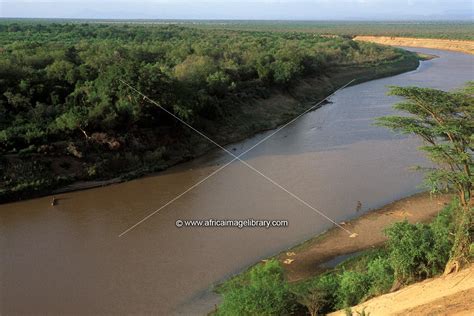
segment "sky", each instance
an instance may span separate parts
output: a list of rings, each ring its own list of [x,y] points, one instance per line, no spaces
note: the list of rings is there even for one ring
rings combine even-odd
[[[118,0],[0,0],[0,17],[75,18],[137,19],[224,19],[265,20],[432,20],[465,20],[474,18],[474,0]]]

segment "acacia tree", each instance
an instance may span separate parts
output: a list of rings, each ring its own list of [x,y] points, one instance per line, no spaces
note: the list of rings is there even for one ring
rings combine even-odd
[[[391,87],[389,94],[402,97],[406,100],[396,104],[393,108],[408,114],[404,116],[387,116],[378,119],[377,124],[405,134],[413,134],[421,138],[424,144],[420,148],[435,165],[430,168],[417,167],[426,172],[425,180],[432,193],[437,193],[443,190],[450,190],[455,192],[459,199],[459,205],[454,215],[454,239],[449,261],[445,269],[445,274],[458,269],[468,261],[469,255],[469,248],[472,241],[473,225],[473,207],[472,198],[474,186],[474,166],[473,159],[474,137],[474,82],[469,82],[464,90],[448,92],[428,88],[408,87]]]

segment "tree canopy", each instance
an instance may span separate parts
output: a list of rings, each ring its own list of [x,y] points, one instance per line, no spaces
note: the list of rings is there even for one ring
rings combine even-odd
[[[474,161],[473,157],[474,149],[474,82],[469,82],[464,89],[452,92],[448,92],[429,88],[407,87],[391,87],[390,94],[402,97],[406,100],[395,105],[396,109],[408,114],[404,116],[392,116],[380,118],[378,124],[406,134],[413,134],[421,138],[424,144],[421,148],[433,162],[434,166],[430,168],[420,167],[426,174],[426,182],[434,194],[442,190],[451,190],[457,193],[460,203],[456,218],[455,242],[451,254],[452,261],[447,266],[451,266],[453,262],[458,266],[468,259],[474,226],[473,219],[472,196],[474,188]]]
[[[225,31],[207,31],[174,26],[146,26],[83,24],[13,24],[0,37],[0,111],[3,115],[0,121],[0,147],[6,149],[44,142],[73,133],[80,127],[89,131],[119,131],[136,124],[144,126],[168,123],[158,111],[123,87],[118,78],[130,83],[146,94],[185,119],[195,120],[218,113],[224,113],[234,97],[251,96],[259,89],[266,89],[273,86],[287,87],[303,76],[324,74],[337,65],[351,63],[373,63],[405,57],[400,50],[353,42],[342,38],[326,38],[312,35]]]

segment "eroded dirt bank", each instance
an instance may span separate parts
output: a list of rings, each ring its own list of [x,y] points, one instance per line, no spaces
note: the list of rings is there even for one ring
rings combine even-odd
[[[426,280],[422,282],[414,284],[395,292],[376,297],[352,308],[352,315],[358,315],[364,310],[367,315],[471,315],[474,308],[474,266],[472,266],[456,274],[448,275]],[[347,315],[345,311],[337,311],[328,315],[338,316]]]
[[[359,41],[373,42],[375,43],[394,46],[420,47],[456,51],[457,51],[474,55],[474,41],[457,40],[441,39],[419,38],[397,37],[375,36],[362,36],[357,36],[353,39]]]

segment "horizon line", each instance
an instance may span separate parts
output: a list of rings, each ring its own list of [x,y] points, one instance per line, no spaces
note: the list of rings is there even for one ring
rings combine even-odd
[[[446,19],[399,19],[395,18],[381,19],[359,18],[337,19],[259,19],[242,19],[224,18],[220,19],[214,18],[105,18],[95,17],[93,18],[83,17],[9,17],[0,16],[0,19],[14,19],[37,20],[109,20],[132,21],[244,21],[267,22],[469,22],[474,24],[474,20],[467,18],[458,19],[454,18]]]

